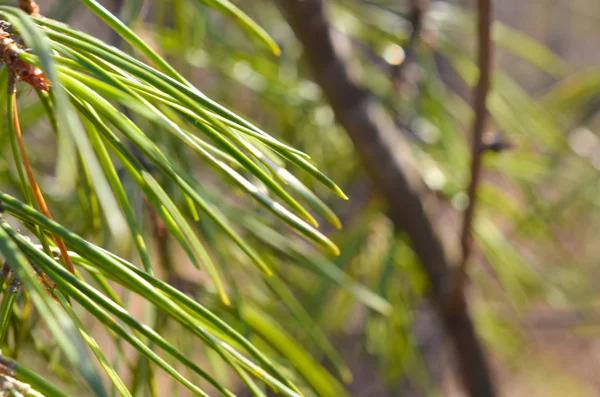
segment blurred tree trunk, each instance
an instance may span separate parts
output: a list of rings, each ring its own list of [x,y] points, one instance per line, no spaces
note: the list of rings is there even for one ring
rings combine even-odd
[[[436,203],[434,198],[422,183],[417,167],[412,162],[405,136],[395,125],[376,98],[356,83],[349,72],[347,62],[349,47],[343,37],[336,36],[328,22],[323,0],[278,0],[288,20],[298,39],[303,44],[306,60],[312,69],[316,81],[322,88],[335,113],[338,122],[344,127],[352,141],[373,184],[387,201],[389,216],[397,229],[406,232],[429,280],[431,301],[436,310],[453,345],[461,379],[470,396],[484,397],[497,395],[484,353],[469,315],[464,295],[460,294],[450,310],[446,301],[451,275],[451,264],[455,263],[455,259],[443,245],[430,213]]]

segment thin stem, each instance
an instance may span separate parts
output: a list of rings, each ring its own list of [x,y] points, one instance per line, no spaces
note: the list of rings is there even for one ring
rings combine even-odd
[[[13,278],[9,282],[6,290],[4,293],[4,298],[0,307],[0,345],[4,345],[7,337],[9,324],[15,301],[16,296],[19,292],[20,282],[17,276],[13,274]]]
[[[410,5],[411,9],[409,19],[412,26],[412,30],[407,44],[404,49],[405,53],[405,57],[402,63],[393,68],[393,78],[397,80],[396,83],[399,88],[406,83],[411,83],[416,85],[417,81],[409,81],[411,80],[415,80],[415,73],[411,72],[417,60],[417,48],[421,39],[421,35],[423,30],[425,14],[428,6],[428,0],[411,0]]]
[[[27,180],[23,169],[22,162],[19,155],[19,150],[17,141],[15,133],[10,134],[11,142],[11,149],[13,156],[14,162],[19,176],[20,186],[23,196],[25,200],[28,205],[33,206],[33,199],[30,191],[27,187]],[[11,86],[14,86],[15,82],[15,78],[13,74],[9,74],[9,96],[12,91]],[[12,108],[9,102],[8,107],[10,112]]]
[[[49,219],[53,219],[35,177],[27,156],[23,140],[18,116],[18,112],[15,89],[11,89],[9,93],[9,114],[10,120],[9,124],[12,125],[12,132],[16,140],[21,157],[21,160],[25,170],[33,196],[41,212]],[[64,243],[59,237],[54,235],[54,239],[58,248],[59,248],[62,258],[67,268],[74,274],[74,268]],[[14,88],[14,83],[12,85]]]
[[[28,205],[33,206],[34,204],[34,200],[32,196],[32,189],[29,188],[23,167],[23,162],[20,156],[20,152],[18,147],[17,134],[11,130],[10,136],[11,146],[14,162],[18,172],[22,193]],[[47,240],[43,232],[39,226],[33,225],[28,225],[28,227],[34,228],[39,239],[44,247],[45,252],[49,252]],[[8,77],[7,91],[9,95],[13,92],[16,92],[16,78],[13,72],[9,72]],[[9,118],[12,119],[13,108],[11,102],[7,102]],[[13,123],[8,123],[9,127],[14,128]]]
[[[482,156],[484,152],[482,142],[487,116],[486,100],[490,85],[492,64],[491,26],[492,22],[492,6],[490,0],[478,0],[478,43],[479,51],[478,60],[480,73],[478,83],[475,89],[475,101],[474,105],[475,117],[473,126],[471,176],[468,191],[468,205],[464,214],[461,236],[462,257],[457,270],[452,290],[453,295],[461,291],[466,275],[466,268],[472,249],[472,227],[476,206],[476,194],[482,171]]]

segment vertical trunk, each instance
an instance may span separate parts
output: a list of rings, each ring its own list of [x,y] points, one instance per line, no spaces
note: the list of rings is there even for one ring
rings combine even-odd
[[[421,182],[417,167],[411,162],[408,146],[403,137],[377,100],[353,80],[348,71],[346,59],[347,55],[336,40],[328,22],[322,0],[277,0],[285,12],[292,28],[303,46],[306,59],[313,71],[315,79],[321,86],[335,113],[337,120],[346,130],[362,160],[364,166],[373,183],[388,203],[390,217],[397,229],[405,231],[410,239],[430,282],[430,298],[438,313],[455,351],[458,367],[464,386],[470,396],[482,397],[495,396],[496,393],[483,349],[478,339],[463,296],[459,296],[459,304],[449,311],[445,302],[450,279],[450,264],[453,260],[444,248],[427,210],[431,197]]]

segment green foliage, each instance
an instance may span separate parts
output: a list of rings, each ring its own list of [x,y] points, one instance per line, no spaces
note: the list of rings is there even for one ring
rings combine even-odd
[[[36,342],[40,326],[51,331],[50,344],[56,346],[57,359],[71,371],[77,369],[89,390],[100,396],[109,395],[103,380],[105,375],[120,395],[138,394],[146,381],[125,385],[117,368],[122,360],[131,370],[135,380],[146,371],[148,393],[156,387],[150,361],[197,395],[208,395],[182,369],[204,378],[212,388],[227,396],[233,394],[185,353],[159,334],[163,322],[177,324],[214,351],[255,395],[265,395],[257,381],[291,397],[301,393],[288,369],[294,368],[320,395],[342,394],[342,387],[300,345],[289,347],[293,339],[266,314],[251,305],[242,305],[238,297],[232,305],[229,289],[237,289],[233,268],[226,269],[226,262],[213,260],[218,249],[236,257],[236,262],[255,265],[276,296],[281,295],[313,338],[341,369],[345,365],[294,296],[274,274],[263,257],[241,233],[241,218],[253,219],[253,227],[265,227],[277,218],[297,233],[330,253],[338,254],[338,247],[316,228],[318,222],[292,195],[297,195],[336,227],[341,227],[338,217],[313,193],[284,167],[283,158],[299,166],[335,193],[345,198],[340,189],[311,163],[307,155],[279,141],[205,95],[185,79],[121,21],[93,0],[84,3],[163,71],[156,69],[89,35],[47,18],[32,19],[16,8],[0,7],[2,17],[12,23],[15,31],[33,51],[18,53],[24,61],[42,68],[52,85],[50,92],[37,91],[43,111],[27,118],[47,116],[58,143],[57,182],[64,183],[54,192],[81,207],[85,214],[71,225],[82,230],[85,239],[35,210],[31,182],[20,168],[28,162],[17,149],[15,129],[11,133],[15,166],[21,175],[17,185],[29,204],[1,191],[3,210],[31,232],[38,245],[3,220],[2,249],[9,271],[2,307],[2,335],[8,355],[17,356],[16,334],[6,337],[8,327],[14,322],[22,299],[32,300],[45,325],[23,318],[16,332]],[[228,306],[265,341],[287,359],[287,364],[274,361],[214,312],[154,276],[157,262],[148,248],[146,227],[157,228],[160,221],[182,248],[190,261],[210,277],[205,283],[206,291],[215,291],[221,303],[214,306],[221,313]],[[196,155],[228,181],[238,197],[226,201],[212,188],[199,181],[189,164]],[[109,360],[82,320],[82,313],[95,318],[110,334],[119,352],[116,363]],[[115,290],[116,285],[139,296],[158,319],[137,320]],[[276,52],[277,46],[253,22],[228,2],[214,2],[213,6],[243,21],[243,26],[263,39]],[[132,242],[144,270],[92,243],[93,239],[103,235],[116,252],[127,253]],[[371,301],[381,299],[349,279],[334,272],[324,276],[347,287],[352,293]],[[51,241],[52,236],[64,241],[78,270],[74,275],[59,263],[64,259]],[[30,382],[48,395],[62,395],[44,381],[16,372],[16,379]],[[32,106],[30,98],[19,97],[19,113],[13,113],[12,100],[6,100],[9,120],[23,118],[23,108]],[[139,224],[142,199],[156,215],[152,225]],[[136,363],[123,356],[123,341],[140,353]],[[267,213],[259,213],[243,197],[253,198]],[[24,285],[20,295],[12,287],[18,278]],[[100,368],[93,367],[89,351],[96,355]],[[390,311],[383,300],[374,309]],[[169,360],[155,352],[157,347],[173,358]],[[133,185],[141,194],[130,196]],[[67,212],[56,212],[61,220]],[[168,272],[170,263],[161,263]],[[222,277],[227,273],[229,287]]]
[[[470,275],[478,298],[478,318],[492,347],[510,365],[518,365],[528,330],[520,327],[533,303],[543,300],[568,307],[581,299],[587,302],[594,300],[590,282],[574,275],[591,270],[594,253],[592,231],[598,219],[597,192],[600,174],[590,159],[573,150],[571,135],[581,126],[589,127],[597,108],[591,100],[598,96],[597,71],[589,70],[569,76],[574,68],[538,41],[498,21],[492,29],[498,52],[498,64],[513,63],[528,66],[555,82],[546,92],[534,93],[524,88],[528,82],[513,76],[511,67],[496,67],[488,103],[491,138],[498,136],[513,145],[512,149],[497,153],[491,151],[484,156],[485,178],[479,193],[480,202],[475,229],[477,253]],[[358,333],[359,351],[378,358],[381,372],[386,374],[393,391],[399,376],[414,378],[426,391],[430,379],[416,368],[422,368],[412,338],[413,312],[425,285],[416,261],[403,238],[393,243],[382,243],[387,232],[381,207],[365,204],[360,165],[344,132],[335,123],[333,113],[301,61],[301,49],[275,8],[258,2],[255,12],[283,49],[281,59],[270,58],[252,48],[246,47],[235,33],[223,34],[217,29],[221,20],[210,13],[198,15],[179,7],[184,22],[168,30],[155,29],[160,21],[140,23],[140,29],[153,33],[165,53],[211,75],[211,91],[233,107],[245,108],[248,114],[281,133],[294,147],[304,149],[357,203],[344,218],[344,231],[334,234],[343,255],[330,261],[386,298],[394,309],[390,317],[357,314],[356,308],[341,290],[324,285],[316,289],[309,252],[296,253],[295,261],[308,267],[283,276],[303,291],[320,324],[332,335]],[[378,97],[401,126],[408,126],[411,148],[426,183],[455,211],[464,210],[470,158],[467,138],[473,114],[467,96],[478,75],[473,52],[474,13],[444,2],[433,3],[425,16],[423,39],[416,44],[417,81],[399,86],[394,71],[410,38],[409,6],[382,2],[339,1],[329,3],[330,19],[344,41],[344,35],[352,44],[351,68],[357,80]],[[284,260],[289,245],[258,232]],[[186,38],[184,45],[172,38],[190,30],[193,25],[203,28]],[[386,262],[385,251],[396,249],[396,260]],[[582,228],[575,232],[573,222],[582,222]],[[303,182],[318,189],[308,177]]]
[[[0,363],[12,371],[9,376],[32,386],[32,395],[156,395],[188,389],[195,395],[234,395],[240,385],[260,397],[273,390],[284,395],[343,396],[353,368],[333,341],[341,334],[353,337],[355,353],[372,358],[392,391],[403,375],[428,393],[436,393],[412,334],[416,308],[428,286],[407,241],[388,223],[384,208],[366,192],[360,164],[345,133],[335,123],[333,112],[300,61],[301,49],[274,5],[251,1],[247,6],[265,30],[228,1],[173,1],[153,2],[152,16],[137,15],[139,2],[127,2],[117,17],[93,0],[81,1],[119,35],[115,46],[52,19],[32,18],[12,7],[0,6],[0,12],[32,51],[19,54],[28,63],[40,66],[53,84],[48,94],[18,83],[18,115],[36,176],[56,221],[43,215],[23,168],[11,120],[11,98],[6,93],[6,67],[0,73],[0,103],[5,128],[0,129],[3,154],[0,158],[0,198],[5,214],[0,230],[0,251],[8,266],[2,274],[0,313]],[[598,251],[584,246],[598,217],[599,164],[584,150],[573,150],[578,127],[592,125],[590,103],[600,92],[597,70],[567,76],[568,65],[540,43],[499,22],[493,27],[497,47],[546,73],[558,82],[541,95],[531,95],[508,71],[496,70],[488,105],[495,129],[516,145],[516,150],[484,155],[487,178],[479,192],[480,207],[474,233],[477,251],[470,275],[478,295],[478,321],[491,345],[507,362],[515,363],[526,336],[517,326],[531,303],[543,298],[563,305],[590,301],[594,293],[579,274],[590,269]],[[450,87],[473,86],[478,73],[471,50],[473,14],[445,3],[434,3],[426,15],[424,39],[416,44],[417,81],[400,90],[392,71],[411,34],[403,10],[368,3],[341,0],[330,4],[333,25],[356,44],[352,66],[360,80],[411,133],[409,143],[425,182],[455,211],[464,210],[469,158],[466,132],[473,114],[466,98]],[[562,230],[575,227],[582,222],[581,250],[574,255],[565,242]],[[66,267],[52,236],[62,238],[77,269],[73,275]],[[453,80],[440,75],[440,63],[453,71]],[[242,30],[261,43],[258,47],[241,35]],[[275,53],[283,50],[279,59],[265,52],[262,44]],[[342,206],[345,190],[354,200]],[[30,357],[43,358],[42,370]],[[163,372],[174,382],[168,387]]]

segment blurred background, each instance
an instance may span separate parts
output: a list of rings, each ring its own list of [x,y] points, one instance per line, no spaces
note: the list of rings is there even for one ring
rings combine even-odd
[[[495,68],[488,103],[489,117],[485,140],[501,148],[484,153],[484,173],[479,188],[467,298],[477,330],[490,357],[493,376],[503,396],[600,396],[600,290],[600,73],[600,2],[589,0],[494,1]],[[236,3],[278,42],[283,53],[277,58],[248,37],[234,22],[196,0],[128,0],[102,2],[208,96],[249,119],[276,137],[309,154],[314,162],[348,194],[350,201],[340,201],[303,173],[295,174],[339,215],[343,229],[323,228],[342,250],[340,257],[323,257],[300,241],[291,243],[274,229],[269,232],[246,227],[246,233],[275,265],[290,292],[317,329],[297,327],[298,312],[290,312],[259,275],[251,271],[218,235],[209,243],[219,263],[234,263],[225,280],[238,298],[269,314],[343,384],[350,396],[463,396],[455,368],[456,358],[445,338],[442,325],[425,297],[429,283],[406,236],[389,220],[388,209],[401,203],[386,203],[378,193],[345,129],[336,123],[335,113],[305,58],[306,51],[296,37],[277,1],[247,0]],[[347,65],[357,83],[366,88],[391,118],[408,147],[397,148],[413,157],[420,177],[436,198],[443,239],[457,242],[460,214],[467,206],[473,90],[477,77],[474,1],[332,0],[324,1],[333,36],[348,52]],[[42,114],[37,104],[22,112],[26,139],[49,200],[56,218],[80,234],[109,238],[93,217],[82,217],[75,198],[53,191],[56,147],[47,127],[35,119]],[[143,198],[130,197],[144,218],[151,248],[161,259],[161,276],[219,311],[210,281],[191,264],[144,210]],[[76,1],[39,2],[45,15],[66,22],[128,51],[132,50]],[[219,198],[235,207],[249,206],[197,161],[187,160],[188,151],[148,125],[145,131],[169,153],[177,154]],[[319,274],[340,269],[391,303],[393,310],[387,317],[358,303],[346,278],[334,284]],[[211,367],[220,378],[234,380],[209,351],[181,337],[180,345]],[[0,148],[0,183],[5,189],[14,181],[7,148]],[[242,317],[233,310],[222,315],[250,335]],[[185,396],[187,392],[175,385],[165,387],[164,395]],[[90,321],[108,352],[113,341]],[[177,337],[178,327],[165,321],[163,333]],[[145,309],[132,298],[128,306],[143,315]],[[27,364],[44,371],[48,364],[34,359]],[[418,38],[412,36],[417,17],[420,25]],[[136,260],[133,251],[121,253]]]

